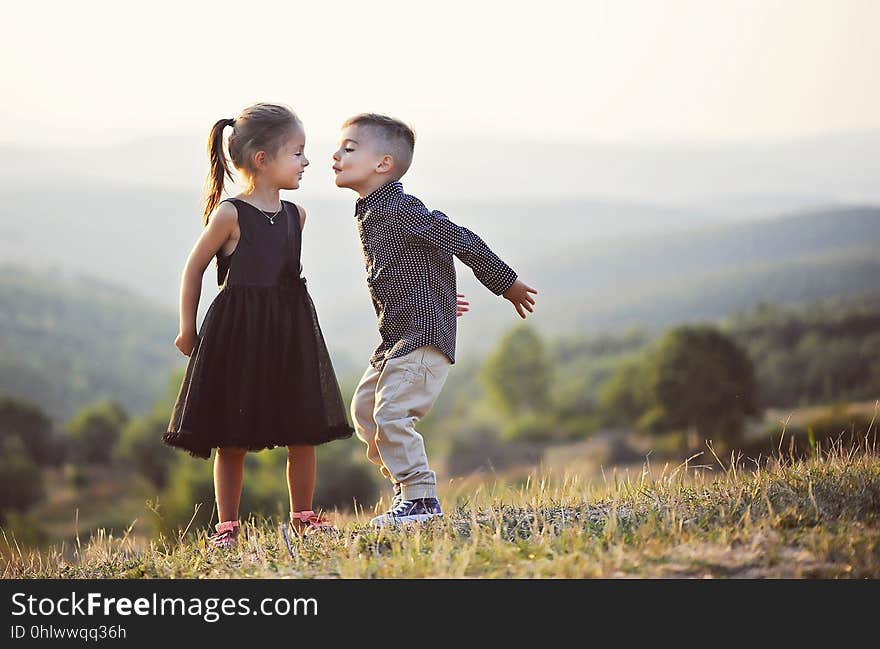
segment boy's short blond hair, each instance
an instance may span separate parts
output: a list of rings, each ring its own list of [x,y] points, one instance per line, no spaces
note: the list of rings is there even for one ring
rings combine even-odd
[[[415,134],[412,128],[400,120],[384,115],[373,113],[363,113],[350,118],[343,123],[342,128],[356,126],[366,129],[375,145],[380,145],[380,152],[390,154],[395,162],[394,175],[396,179],[400,179],[408,170],[412,161],[415,142]]]

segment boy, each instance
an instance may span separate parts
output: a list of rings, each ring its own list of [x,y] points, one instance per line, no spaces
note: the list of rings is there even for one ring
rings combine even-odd
[[[406,124],[384,115],[360,114],[344,122],[339,149],[333,155],[336,185],[358,192],[355,211],[370,291],[382,340],[354,394],[350,410],[357,435],[367,446],[368,457],[394,485],[395,496],[389,511],[370,520],[373,527],[423,521],[443,514],[436,496],[436,478],[427,461],[423,439],[413,425],[431,409],[445,381],[455,354],[457,295],[453,255],[458,256],[490,291],[511,301],[522,319],[533,310],[535,289],[529,287],[472,232],[451,222],[442,212],[428,210],[421,201],[404,193],[400,179],[410,167],[415,143],[414,133]]]

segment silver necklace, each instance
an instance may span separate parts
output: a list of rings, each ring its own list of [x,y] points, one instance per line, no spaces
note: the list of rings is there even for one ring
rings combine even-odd
[[[280,213],[283,209],[283,203],[281,203],[281,206],[278,211],[274,214],[270,216],[265,211],[258,207],[254,205],[253,206],[261,212],[269,221],[271,225],[274,225],[275,219]]]

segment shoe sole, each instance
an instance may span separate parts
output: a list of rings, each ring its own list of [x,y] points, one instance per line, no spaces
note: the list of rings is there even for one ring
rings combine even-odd
[[[444,515],[440,513],[438,514],[421,514],[398,517],[394,517],[392,521],[385,517],[378,517],[371,520],[369,524],[373,527],[380,527],[402,525],[424,522],[435,518],[439,518]]]

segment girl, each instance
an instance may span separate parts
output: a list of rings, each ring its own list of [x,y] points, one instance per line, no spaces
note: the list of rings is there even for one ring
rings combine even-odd
[[[311,509],[316,476],[315,445],[352,435],[340,391],[300,266],[301,234],[307,215],[301,207],[279,199],[280,189],[297,189],[308,161],[304,153],[305,137],[300,119],[287,107],[261,103],[245,109],[236,119],[220,119],[213,127],[207,143],[211,167],[207,182],[203,231],[186,261],[181,284],[180,330],[174,345],[189,359],[164,442],[207,459],[215,446],[214,480],[219,522],[211,542],[218,547],[234,546],[239,530],[239,506],[246,452],[284,445],[288,448],[287,476],[293,529],[302,535],[331,527]],[[220,291],[207,312],[197,336],[196,317],[203,272],[216,254]],[[248,183],[244,193],[221,201],[225,177],[232,177],[223,148],[223,130],[232,127],[227,145],[232,163]]]

